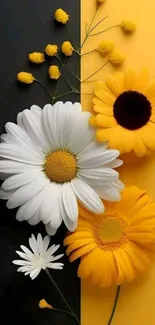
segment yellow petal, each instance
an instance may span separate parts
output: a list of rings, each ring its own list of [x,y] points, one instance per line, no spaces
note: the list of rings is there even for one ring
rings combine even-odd
[[[78,239],[82,239],[91,238],[91,233],[88,231],[81,231],[76,232],[70,235],[65,238],[63,243],[64,245],[65,246],[66,246],[74,242]]]
[[[135,140],[134,149],[134,150],[137,156],[141,157],[145,155],[146,153],[146,146],[145,146],[143,141],[142,140],[142,139],[138,130],[134,131]]]
[[[94,107],[94,111],[105,115],[112,116],[113,116],[113,106],[111,106],[102,102],[102,101],[97,98],[93,98],[93,103],[95,104]]]
[[[125,281],[125,275],[124,271],[120,262],[121,258],[120,253],[119,255],[119,250],[114,250],[113,252],[115,259],[118,271],[117,280],[117,285],[119,285]]]
[[[78,239],[73,242],[72,241],[72,245],[71,243],[66,250],[66,255],[68,256],[71,252],[84,246],[90,245],[89,244],[94,242],[94,238],[92,237],[88,238],[85,239],[85,238]]]
[[[97,90],[105,87],[105,82],[99,80],[93,83],[93,85],[94,89]]]
[[[95,265],[94,261],[96,260],[96,250],[98,249],[95,249],[88,254],[82,257],[81,260],[78,270],[78,276],[81,278],[86,278],[90,276],[90,275],[94,270],[94,263]]]
[[[95,92],[94,92],[96,96],[97,97],[104,103],[108,105],[113,106],[115,99],[116,101],[116,96],[114,96],[114,94],[106,87],[103,89],[96,90]]]
[[[150,121],[147,124],[138,130],[142,140],[147,147],[152,150],[155,150],[155,124]]]
[[[109,127],[113,126],[117,124],[117,122],[114,117],[110,116],[108,116],[101,114],[97,114],[96,117],[96,122],[97,126],[102,127]]]
[[[130,245],[126,246],[126,250],[128,254],[131,259],[134,266],[139,272],[144,272],[145,270],[148,266],[150,262],[149,258],[146,252],[140,248],[135,244],[130,242]]]
[[[91,251],[97,247],[97,244],[95,243],[91,243],[83,247],[76,250],[70,255],[69,260],[71,262],[75,261],[75,260]]]
[[[150,100],[153,105],[155,105],[155,82],[154,82],[148,86],[145,92],[145,94]]]
[[[107,76],[106,83],[107,86],[113,94],[117,97],[118,96],[123,92],[125,91],[124,74],[120,72],[121,73],[117,73],[108,77]]]
[[[133,265],[132,261],[129,256],[126,252],[125,247],[127,246],[125,245],[124,244],[122,250],[120,247],[119,252],[119,262],[121,266],[124,271],[125,275],[127,281],[132,282],[136,276],[137,274],[137,273]]]
[[[135,88],[135,81],[137,77],[136,72],[133,70],[128,70],[125,74],[125,86],[126,90],[134,90]]]

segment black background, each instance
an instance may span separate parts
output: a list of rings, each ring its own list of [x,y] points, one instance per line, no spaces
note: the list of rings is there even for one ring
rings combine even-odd
[[[78,44],[80,43],[80,0],[0,0],[0,43],[1,41],[0,59],[0,133],[4,133],[4,126],[7,121],[16,121],[16,117],[17,113],[29,107],[33,104],[37,104],[41,107],[50,102],[50,99],[42,87],[36,83],[28,86],[20,84],[16,80],[16,76],[19,71],[30,71],[40,80],[49,87],[50,91],[54,92],[55,87],[55,83],[48,78],[48,63],[36,66],[28,62],[28,53],[35,51],[42,51],[48,43],[54,43],[59,45],[64,41],[69,39],[65,26],[60,26],[54,22],[52,17],[55,10],[60,7],[67,11],[70,15],[70,20],[68,26],[73,36],[74,41]],[[65,306],[50,282],[44,271],[33,281],[28,277],[16,272],[17,267],[11,261],[18,258],[14,250],[19,250],[20,244],[28,245],[28,239],[32,233],[36,234],[40,231],[43,236],[45,232],[44,226],[40,224],[34,227],[25,222],[20,223],[15,220],[16,210],[7,210],[5,206],[6,201],[0,201],[0,323],[6,325],[27,324],[31,325],[40,324],[62,325],[65,324],[72,325],[76,322],[69,316],[45,309],[39,309],[38,304],[39,300],[44,298],[55,307],[65,309]],[[66,297],[72,307],[78,316],[80,315],[80,284],[76,274],[77,264],[69,264],[67,257],[64,257],[65,266],[63,271],[51,271],[54,278]],[[55,237],[51,239],[51,243],[62,243],[65,232],[65,230],[62,226]],[[69,59],[69,64],[72,71],[76,72],[79,62],[78,57],[75,52],[73,57]],[[70,89],[65,82],[61,80],[58,87],[58,94],[66,93]],[[80,100],[79,95],[75,94],[71,94],[61,98],[63,101],[70,100],[74,102]],[[76,85],[78,81],[64,70],[64,72],[70,79],[70,83]],[[52,63],[57,64],[52,58]],[[64,251],[63,246],[59,251]]]

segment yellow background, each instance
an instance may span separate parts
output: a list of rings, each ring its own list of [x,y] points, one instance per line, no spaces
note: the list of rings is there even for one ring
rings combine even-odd
[[[93,32],[100,31],[112,25],[119,24],[122,19],[130,19],[136,22],[137,26],[136,32],[131,36],[126,36],[122,33],[121,29],[117,27],[97,36],[91,37],[88,39],[82,49],[83,53],[96,48],[100,40],[104,39],[114,41],[116,49],[125,55],[126,59],[125,63],[122,69],[133,68],[137,70],[144,68],[149,68],[151,78],[155,78],[155,0],[107,0],[100,8],[95,19],[94,24],[108,14],[108,18],[99,26]],[[119,300],[114,318],[111,325],[155,325],[155,260],[153,265],[149,271],[131,284],[126,284],[122,285]],[[104,289],[98,288],[82,280],[81,305],[81,311],[82,325],[107,325],[111,312],[116,292],[116,288]],[[127,184],[136,184],[140,187],[146,189],[150,196],[155,200],[155,157],[136,158],[133,154],[127,154],[122,157],[124,161],[124,165],[120,169],[120,178]],[[98,53],[93,53],[81,58],[81,79],[83,80],[104,64],[104,59],[100,57]],[[81,0],[81,40],[84,40],[86,23],[90,23],[95,11],[96,4],[96,0]],[[92,110],[92,96],[85,94],[92,93],[93,87],[93,83],[81,83],[81,99],[84,110]],[[91,78],[91,80],[104,79],[104,76],[115,70],[108,64],[105,68],[96,75]]]

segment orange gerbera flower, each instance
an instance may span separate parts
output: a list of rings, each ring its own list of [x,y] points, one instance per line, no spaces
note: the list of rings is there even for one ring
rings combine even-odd
[[[155,250],[155,205],[143,190],[133,187],[126,188],[122,194],[122,200],[116,203],[112,202],[105,202],[105,213],[101,215],[96,215],[81,207],[78,227],[74,233],[67,236],[64,242],[65,245],[68,245],[66,252],[71,262],[81,257],[81,260],[78,271],[79,277],[91,279],[94,283],[98,284],[103,287],[114,285],[119,285],[125,281],[133,281],[139,272],[145,271],[150,262]]]

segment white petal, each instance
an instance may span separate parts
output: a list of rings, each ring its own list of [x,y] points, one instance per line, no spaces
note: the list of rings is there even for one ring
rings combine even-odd
[[[45,250],[44,249],[42,237],[40,233],[37,235],[37,240],[38,252],[41,253]]]
[[[78,198],[83,204],[86,207],[91,211],[97,213],[103,213],[104,211],[104,207],[103,203],[100,199],[99,197],[93,189],[88,185],[82,181],[76,178],[72,180],[71,183],[73,190],[77,196]]]
[[[44,129],[48,138],[48,140],[50,143],[52,149],[55,150],[60,148],[59,137],[59,122],[58,115],[60,115],[60,113],[59,106],[61,109],[62,102],[57,102],[56,104],[52,106],[50,105],[49,104],[44,106],[43,111],[43,123]]]
[[[60,270],[62,270],[64,265],[63,263],[50,263],[48,266],[48,268]]]
[[[46,251],[49,245],[50,241],[50,237],[49,236],[45,236],[43,240],[44,250]]]
[[[31,265],[31,262],[30,261],[20,260],[16,260],[12,261],[13,264],[23,266]]]
[[[17,207],[25,203],[29,200],[45,187],[48,183],[49,181],[50,180],[45,177],[40,177],[38,180],[32,183],[27,184],[23,186],[17,190],[15,192],[10,198],[7,203],[7,207],[8,209],[12,209]]]
[[[92,141],[95,136],[95,130],[89,125],[88,121],[91,114],[87,112],[82,112],[80,113],[75,115],[74,121],[72,125],[72,131],[70,135],[70,140],[68,146],[68,147],[72,153],[76,154],[84,148]]]
[[[116,159],[104,165],[104,167],[111,168],[115,168],[120,167],[123,163],[124,162],[120,159]]]
[[[29,224],[33,226],[37,224],[41,221],[40,208],[40,206],[38,209],[34,214],[28,221]]]
[[[37,113],[38,114],[40,118],[41,113],[42,115],[42,110],[39,106],[35,105],[32,105],[30,108],[31,111],[34,115],[35,118]]]
[[[117,150],[106,149],[108,145],[107,146],[107,142],[102,144],[99,144],[95,141],[93,141],[77,155],[78,167],[83,168],[88,168],[103,167],[103,165],[108,163],[112,161],[120,155],[119,151]]]
[[[41,218],[44,224],[46,224],[50,222],[52,228],[57,229],[61,225],[62,219],[60,208],[60,196],[61,194],[60,185],[55,183],[50,182],[45,189],[43,194],[43,198],[41,206]]]
[[[72,189],[71,184],[72,183],[64,183],[61,188],[62,198],[64,207],[69,218],[73,221],[77,220],[78,216],[78,210],[77,199]]]
[[[104,200],[113,201],[119,201],[121,198],[121,196],[118,189],[113,185],[109,186],[95,186],[94,189],[100,197],[104,199]]]
[[[61,206],[61,211],[64,223],[67,229],[71,232],[75,231],[76,227],[77,229],[78,218],[75,219],[77,220],[72,221],[69,217],[64,206],[63,200]]]
[[[45,228],[48,235],[53,236],[56,234],[57,228],[53,228],[50,223],[50,222],[47,224],[46,224]]]
[[[54,245],[56,244],[52,245],[52,246],[48,248],[47,253],[47,254],[52,255],[60,248],[60,245]]]
[[[23,251],[31,258],[33,254],[26,246],[22,245],[20,246]]]
[[[29,172],[21,174],[14,175],[6,179],[3,183],[1,187],[4,190],[11,190],[15,189],[24,185],[32,182],[37,179],[42,172],[40,171],[29,171]]]
[[[0,189],[0,199],[5,200],[11,199],[10,198],[14,192],[15,191],[4,191]]]
[[[116,185],[116,188],[120,190],[120,191],[124,190],[125,186],[123,182],[122,181],[118,179],[119,180],[117,180],[113,183],[115,187]]]
[[[73,105],[73,110],[76,110],[78,112],[82,112],[82,107],[80,103],[79,102],[75,102]]]
[[[30,261],[30,259],[28,255],[22,252],[18,251],[15,252],[22,258],[26,260]]]
[[[38,248],[37,241],[34,235],[32,234],[30,238],[29,239],[29,244],[34,254],[38,254]]]
[[[109,182],[112,182],[118,179],[119,175],[118,172],[110,168],[98,167],[100,168],[89,169],[85,169],[83,168],[79,169],[77,174],[78,178],[79,178],[89,184],[95,185],[95,184],[99,185],[98,184],[102,185],[109,184]]]
[[[64,256],[64,254],[60,254],[52,258],[52,262],[57,260]]]
[[[42,270],[39,268],[34,270],[30,273],[30,276],[32,280],[36,278],[40,272]]]
[[[25,130],[20,127],[20,126],[10,122],[8,122],[5,126],[6,132],[8,133],[3,139],[9,143],[13,143],[21,145],[24,147],[26,147],[32,151],[33,151],[40,156],[42,156],[42,153],[40,149],[34,144]],[[22,114],[21,112],[20,114]]]
[[[20,207],[17,212],[16,217],[17,220],[19,221],[28,220],[32,218],[37,211],[36,220],[38,224],[40,222],[40,218],[38,218],[39,214],[38,213],[38,209],[41,205],[43,193],[44,189],[43,190],[39,192],[34,196],[27,202],[20,206]]]
[[[42,157],[36,154],[30,149],[23,147],[20,145],[13,144],[1,143],[0,146],[0,157],[9,159],[14,160],[19,162],[23,162],[29,164],[38,165],[38,166],[42,165],[44,161]]]
[[[51,147],[43,127],[42,120],[42,115],[35,114],[29,110],[24,110],[21,114],[22,123],[24,126],[24,128],[29,135],[32,141],[38,146],[46,153],[48,153],[51,148]]]
[[[38,171],[43,169],[43,167],[31,165],[23,163],[13,161],[9,160],[1,160],[0,163],[0,173],[6,173],[11,174],[22,173],[30,171]]]

